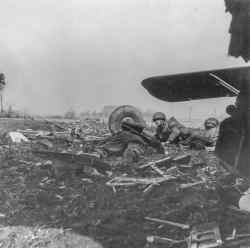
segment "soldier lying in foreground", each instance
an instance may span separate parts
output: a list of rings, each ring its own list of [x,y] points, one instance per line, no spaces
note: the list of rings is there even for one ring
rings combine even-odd
[[[205,148],[205,146],[215,146],[216,141],[217,137],[217,130],[219,123],[217,119],[213,118],[209,118],[204,122],[205,129],[200,129],[190,128],[186,127],[180,123],[173,117],[167,120],[165,114],[160,112],[158,112],[153,115],[153,121],[156,127],[156,132],[155,137],[160,141],[166,144],[179,144],[188,145],[192,148],[201,149]]]

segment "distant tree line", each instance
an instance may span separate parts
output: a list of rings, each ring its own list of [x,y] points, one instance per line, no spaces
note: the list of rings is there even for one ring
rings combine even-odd
[[[107,119],[114,109],[118,107],[119,106],[113,105],[105,105],[100,111],[92,110],[94,111],[89,110],[83,111],[79,113],[77,113],[77,111],[72,108],[68,109],[63,115],[51,115],[45,117],[56,119],[71,119],[73,120],[78,119],[95,118],[104,119],[108,120]],[[155,111],[147,110],[146,111],[140,110],[145,118],[146,119],[151,119],[154,112]]]

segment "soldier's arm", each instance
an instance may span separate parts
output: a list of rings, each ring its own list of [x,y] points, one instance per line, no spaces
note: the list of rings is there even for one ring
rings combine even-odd
[[[195,133],[192,137],[200,140],[206,143],[207,144],[213,144],[214,140],[211,136],[207,135],[204,133]]]
[[[170,143],[171,143],[180,135],[180,131],[179,128],[175,127],[173,127],[170,135],[167,142]]]

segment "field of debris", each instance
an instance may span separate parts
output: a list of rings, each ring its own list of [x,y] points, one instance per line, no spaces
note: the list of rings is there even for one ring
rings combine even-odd
[[[0,121],[1,144],[0,149],[0,220],[1,226],[0,239],[1,247],[84,247],[76,244],[77,237],[87,236],[107,248],[170,247],[187,247],[189,234],[193,226],[210,222],[218,223],[223,241],[229,239],[235,229],[240,234],[250,233],[250,218],[247,212],[239,210],[237,205],[241,192],[250,185],[245,182],[235,185],[235,180],[221,165],[212,153],[205,151],[191,151],[184,148],[168,147],[166,155],[145,154],[137,163],[129,163],[121,157],[113,157],[93,160],[83,157],[87,154],[95,155],[95,144],[110,135],[106,125],[103,121],[88,120],[81,123],[84,135],[82,140],[72,139],[68,136],[66,130],[72,126],[72,122],[56,123],[46,121],[5,119]],[[9,136],[10,131],[18,131],[28,138],[29,142],[13,142]],[[66,241],[62,244],[58,235],[66,237],[68,232],[75,236],[70,242]],[[57,154],[69,153],[73,154],[71,159],[58,158]],[[95,163],[105,165],[102,172]],[[159,236],[166,239],[155,242]],[[49,230],[47,237],[42,230]],[[58,230],[56,236],[51,230]],[[30,231],[24,232],[24,228]],[[3,230],[7,231],[4,236]],[[19,235],[23,237],[21,241]]]

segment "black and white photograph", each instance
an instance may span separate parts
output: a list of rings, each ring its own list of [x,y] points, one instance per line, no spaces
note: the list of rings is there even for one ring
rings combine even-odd
[[[250,0],[21,0],[6,0],[1,3],[0,29],[0,248],[250,248]]]

